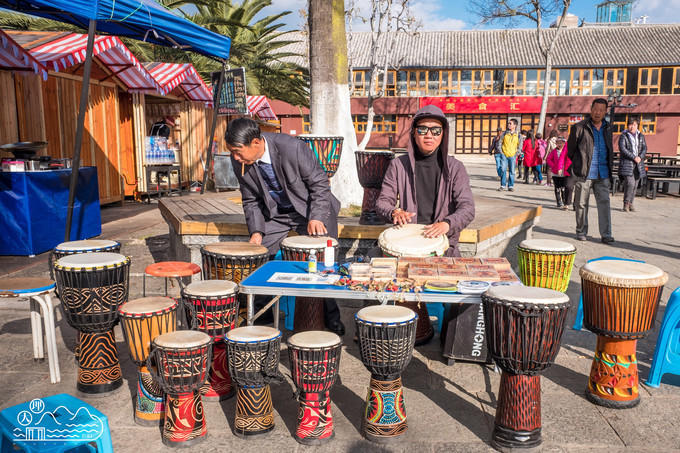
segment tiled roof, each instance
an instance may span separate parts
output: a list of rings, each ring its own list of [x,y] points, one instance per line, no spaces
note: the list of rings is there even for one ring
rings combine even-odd
[[[397,39],[391,64],[396,64],[401,60],[400,68],[524,68],[539,68],[544,66],[536,41],[535,29],[506,29],[500,30],[420,31],[415,35],[400,34]],[[555,46],[553,67],[605,67],[671,65],[680,65],[680,24],[662,25],[641,25],[576,27],[562,29]],[[355,68],[365,68],[369,66],[370,32],[355,32],[349,40],[349,56]],[[301,41],[281,49],[307,55],[306,35],[300,33],[296,36],[287,35],[287,39],[298,39]],[[307,67],[306,57],[295,57],[288,60]],[[554,34],[556,29],[545,29],[546,37]]]

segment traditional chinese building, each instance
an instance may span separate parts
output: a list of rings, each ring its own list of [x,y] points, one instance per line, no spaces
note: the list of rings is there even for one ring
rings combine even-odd
[[[391,59],[401,64],[387,72],[383,96],[374,102],[376,117],[368,148],[404,148],[407,143],[410,118],[424,104],[437,104],[449,119],[451,147],[457,153],[485,153],[497,127],[504,127],[510,118],[516,118],[523,130],[537,128],[541,106],[545,66],[536,43],[536,31],[532,29],[429,32],[423,31],[413,35],[399,35]],[[555,130],[566,136],[572,124],[582,119],[589,110],[593,99],[600,97],[619,97],[616,104],[630,106],[616,108],[612,121],[615,131],[622,132],[630,115],[638,118],[651,151],[667,155],[680,154],[680,25],[610,24],[565,27],[561,30],[555,47],[549,86],[550,94],[544,136]],[[366,127],[367,97],[370,33],[354,33],[349,40],[350,61],[354,64],[350,82],[352,117],[360,140]],[[309,130],[308,116],[300,109],[287,108],[281,132],[298,133]],[[292,50],[305,54],[306,42],[299,42]],[[558,30],[548,28],[545,33],[550,36]]]

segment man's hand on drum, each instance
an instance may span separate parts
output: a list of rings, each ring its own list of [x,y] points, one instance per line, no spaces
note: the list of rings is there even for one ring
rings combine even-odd
[[[307,231],[310,236],[322,236],[328,234],[325,226],[322,221],[316,220],[310,220],[307,227]]]
[[[408,223],[411,218],[415,216],[415,213],[407,212],[400,208],[396,208],[392,213],[393,223],[396,225],[404,225]]]
[[[256,232],[252,234],[250,238],[249,243],[257,245],[261,245],[262,244],[262,240],[263,238],[261,233],[257,232]]]
[[[450,227],[448,222],[443,221],[439,222],[425,226],[423,234],[426,238],[431,238],[440,236],[444,234],[448,233]]]

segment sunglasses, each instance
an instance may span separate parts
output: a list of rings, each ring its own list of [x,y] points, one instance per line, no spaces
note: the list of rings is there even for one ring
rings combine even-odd
[[[440,126],[435,126],[431,127],[425,126],[416,126],[415,130],[416,130],[417,134],[422,136],[426,135],[429,130],[433,136],[439,136],[443,133],[443,128]]]

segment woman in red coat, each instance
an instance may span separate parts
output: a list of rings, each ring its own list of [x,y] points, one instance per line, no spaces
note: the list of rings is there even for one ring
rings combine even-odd
[[[524,154],[524,166],[532,171],[534,178],[532,182],[536,182],[538,184],[542,184],[542,173],[540,170],[542,164],[542,160],[539,153],[539,143],[534,136],[534,131],[528,130],[526,139],[524,140],[522,150]],[[528,183],[528,174],[525,174],[525,183]]]

